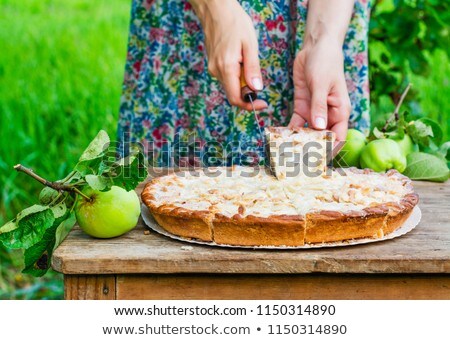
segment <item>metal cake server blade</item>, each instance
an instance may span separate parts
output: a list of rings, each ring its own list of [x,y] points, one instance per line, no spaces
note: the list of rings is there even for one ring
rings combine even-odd
[[[241,97],[243,101],[251,104],[252,110],[259,133],[262,138],[264,149],[264,158],[265,156],[264,163],[265,167],[269,172],[272,176],[277,177],[273,167],[271,163],[270,152],[270,145],[269,134],[262,130],[260,123],[260,118],[256,111],[254,107],[254,102],[257,98],[257,93],[248,86],[246,82],[243,67],[241,64],[240,84],[241,82]]]

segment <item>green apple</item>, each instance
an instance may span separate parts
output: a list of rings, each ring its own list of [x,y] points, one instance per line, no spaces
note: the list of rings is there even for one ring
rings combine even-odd
[[[372,141],[366,145],[362,151],[360,161],[362,168],[369,168],[379,172],[384,172],[390,169],[396,169],[401,173],[405,170],[407,163],[406,158],[397,143],[391,139],[378,139]]]
[[[353,167],[351,166],[359,167],[359,161],[362,150],[366,144],[366,138],[364,134],[359,131],[355,129],[349,129],[347,133],[346,140],[344,145],[334,160],[335,166],[344,167]]]
[[[94,190],[89,187],[83,190],[83,194],[89,197],[90,201],[86,198],[78,194],[75,210],[76,218],[81,229],[89,235],[99,238],[110,238],[119,236],[131,230],[136,226],[140,213],[140,204],[138,196],[134,190],[128,191],[122,188],[113,185],[110,190],[103,192]]]
[[[418,151],[417,145],[413,143],[413,142],[410,136],[406,134],[405,134],[403,138],[401,139],[394,139],[395,142],[399,145],[400,149],[405,157],[411,153],[417,151]]]

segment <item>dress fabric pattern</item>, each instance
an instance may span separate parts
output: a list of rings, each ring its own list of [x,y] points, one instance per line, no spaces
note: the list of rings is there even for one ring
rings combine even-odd
[[[292,69],[295,56],[302,46],[307,14],[307,0],[241,0],[241,5],[253,21],[259,42],[259,54],[264,86],[258,97],[267,101],[270,107],[258,113],[259,121],[255,120],[254,114],[229,105],[219,82],[210,76],[207,69],[207,59],[203,32],[199,21],[188,0],[134,0],[132,5],[130,30],[118,129],[119,141],[142,143],[152,163],[159,166],[173,166],[173,146],[177,144],[176,161],[192,164],[200,161],[207,165],[226,165],[232,163],[253,163],[261,161],[263,137],[260,131],[266,126],[283,126],[288,124],[292,113],[293,91]],[[364,131],[369,128],[369,99],[367,39],[370,5],[370,0],[356,0],[351,21],[344,44],[344,69],[352,106],[350,125]],[[216,155],[216,159],[206,157]]]

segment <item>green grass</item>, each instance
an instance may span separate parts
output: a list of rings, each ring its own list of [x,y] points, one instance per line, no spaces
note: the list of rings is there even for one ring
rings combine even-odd
[[[35,203],[40,186],[22,174],[18,174],[12,170],[13,165],[20,162],[31,167],[40,174],[52,180],[61,178],[75,163],[81,152],[101,128],[107,130],[111,135],[115,135],[125,58],[131,0],[0,0],[0,128],[0,183],[2,190],[0,200],[0,224],[13,217],[24,206]],[[59,298],[63,295],[60,275],[50,273],[43,279],[32,279],[28,276],[20,274],[21,254],[0,249],[0,298]]]
[[[22,174],[18,174],[12,170],[14,164],[21,162],[51,180],[62,178],[74,164],[83,149],[102,127],[113,136],[116,130],[120,95],[126,51],[126,44],[131,0],[0,0],[0,185],[2,189],[0,199],[0,224],[12,218],[21,208],[36,202],[40,186]],[[22,258],[20,252],[9,252],[0,247],[0,298],[53,299],[62,297],[62,282],[60,274],[50,272],[44,278],[36,279],[21,274]],[[449,140],[449,86],[450,68],[448,58],[441,52],[430,57],[432,72],[428,78],[413,77],[415,88],[420,90],[423,112],[429,116],[439,120]]]
[[[444,141],[450,140],[450,60],[442,50],[438,50],[428,58],[432,66],[430,73],[427,77],[411,76],[412,84],[418,93],[421,106],[421,111],[424,116],[431,118],[439,122],[444,134]]]

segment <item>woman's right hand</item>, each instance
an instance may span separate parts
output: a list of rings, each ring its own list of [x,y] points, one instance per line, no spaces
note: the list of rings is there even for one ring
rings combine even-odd
[[[258,44],[255,30],[251,19],[236,0],[190,0],[196,13],[200,20],[205,34],[205,42],[208,59],[208,70],[212,76],[218,79],[223,86],[230,104],[234,105],[246,110],[252,110],[251,104],[244,102],[241,97],[240,82],[241,62],[243,66],[247,84],[253,91],[262,91],[263,85],[258,54]],[[267,107],[267,102],[257,99],[254,103],[255,110],[261,110]]]

